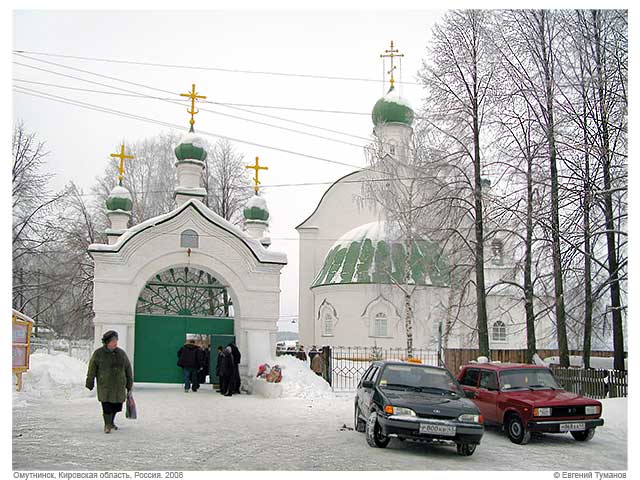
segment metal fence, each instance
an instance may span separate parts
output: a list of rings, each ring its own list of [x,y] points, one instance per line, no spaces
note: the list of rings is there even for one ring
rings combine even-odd
[[[626,397],[628,392],[628,375],[627,371],[592,369],[568,368],[558,367],[552,366],[551,368],[556,378],[565,390],[592,398],[601,399],[603,398]]]
[[[407,360],[407,350],[403,348],[359,347],[339,347],[325,347],[329,349],[327,372],[325,378],[331,385],[334,391],[351,391],[356,389],[359,381],[372,361],[379,360]],[[413,357],[428,365],[438,365],[438,352],[433,350],[417,349],[413,351]]]
[[[89,360],[94,349],[93,342],[92,340],[77,340],[55,339],[49,339],[33,338],[31,341],[31,353],[42,353],[55,354],[64,353],[72,357],[87,363]]]

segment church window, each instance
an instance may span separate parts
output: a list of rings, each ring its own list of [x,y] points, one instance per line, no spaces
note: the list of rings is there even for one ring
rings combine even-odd
[[[504,322],[498,320],[493,324],[492,331],[492,340],[498,342],[506,342],[506,326]]]
[[[388,327],[387,316],[384,312],[380,312],[375,315],[374,324],[374,336],[379,337],[384,337],[388,336]]]
[[[394,144],[390,144],[389,148],[389,152],[391,155],[395,155],[396,151],[396,146]]]
[[[324,314],[323,319],[323,336],[333,336],[333,319],[332,315],[328,312]]]
[[[182,232],[180,238],[180,246],[186,248],[199,248],[199,238],[198,233],[193,230],[189,229]]]
[[[503,257],[503,242],[500,240],[493,240],[491,244],[491,251],[492,263],[495,265],[503,265],[504,258]]]

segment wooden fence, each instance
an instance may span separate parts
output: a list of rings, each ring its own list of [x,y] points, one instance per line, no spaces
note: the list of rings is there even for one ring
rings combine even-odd
[[[475,361],[480,355],[479,349],[444,349],[444,362],[446,367],[455,375],[459,372],[459,368],[473,360]],[[527,363],[527,353],[526,349],[510,350],[501,350],[495,349],[491,351],[490,360],[505,363]],[[558,350],[544,349],[539,349],[537,352],[540,357],[543,358],[559,355]],[[591,351],[591,357],[613,357],[614,353],[610,351]],[[577,350],[570,350],[568,355],[574,355],[581,356],[583,351]]]
[[[626,397],[628,392],[628,373],[625,371],[592,369],[566,368],[553,366],[551,368],[556,378],[565,390],[582,395],[599,399],[610,397]]]

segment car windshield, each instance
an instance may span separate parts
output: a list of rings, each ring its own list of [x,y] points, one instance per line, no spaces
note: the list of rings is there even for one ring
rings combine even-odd
[[[455,379],[448,371],[440,369],[417,365],[407,365],[386,365],[379,381],[379,386],[383,388],[395,389],[397,388],[408,389],[445,395],[464,395],[458,383]]]
[[[562,388],[557,383],[555,379],[549,370],[545,368],[531,368],[527,369],[521,369],[502,371],[500,374],[500,383],[502,391],[521,389],[528,389],[532,390],[539,389],[558,389]]]

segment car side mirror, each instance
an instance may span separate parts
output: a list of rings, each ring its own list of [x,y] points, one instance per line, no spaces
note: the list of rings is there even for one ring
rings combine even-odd
[[[465,397],[471,399],[477,398],[476,397],[476,392],[467,390],[465,390]]]
[[[374,382],[369,380],[366,380],[362,382],[362,387],[365,388],[371,388],[374,386]]]

